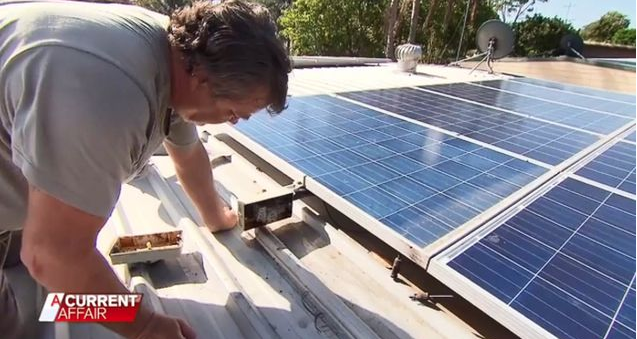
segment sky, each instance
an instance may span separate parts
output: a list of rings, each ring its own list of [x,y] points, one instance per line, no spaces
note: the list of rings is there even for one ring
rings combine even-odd
[[[550,17],[557,16],[571,22],[574,28],[578,29],[589,23],[598,20],[604,14],[609,11],[615,10],[623,14],[627,15],[631,22],[630,27],[635,29],[635,24],[636,0],[549,0],[544,3],[537,3],[535,6],[535,12]]]

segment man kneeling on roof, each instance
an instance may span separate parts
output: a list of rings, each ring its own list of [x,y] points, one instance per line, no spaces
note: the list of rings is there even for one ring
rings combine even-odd
[[[14,295],[1,269],[9,230],[23,229],[20,257],[32,277],[49,291],[76,293],[128,293],[95,246],[97,235],[114,208],[123,183],[136,176],[162,142],[174,162],[178,178],[212,232],[232,228],[237,220],[236,214],[224,207],[215,191],[208,156],[198,139],[194,124],[237,122],[264,108],[276,114],[285,108],[290,63],[267,10],[258,5],[230,0],[216,5],[203,0],[176,11],[169,18],[138,7],[128,5],[36,0],[0,2],[0,234],[0,285],[0,334],[5,339],[18,338],[22,322]],[[195,338],[193,330],[182,320],[141,309],[134,323],[110,323],[105,326],[127,338]]]

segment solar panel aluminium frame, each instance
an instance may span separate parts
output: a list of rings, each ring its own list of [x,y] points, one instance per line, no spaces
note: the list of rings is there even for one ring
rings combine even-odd
[[[478,228],[527,195],[550,180],[558,174],[603,144],[601,139],[573,156],[561,164],[552,168],[519,190],[478,215],[472,219],[424,248],[420,247],[379,221],[317,181],[302,172],[250,138],[231,126],[225,125],[220,129],[228,135],[295,181],[303,183],[306,189],[339,211],[364,228],[391,247],[423,268],[427,269],[431,258],[468,234]],[[451,136],[459,138],[493,149],[499,149],[492,146],[452,132],[369,105],[334,94],[326,94],[329,96],[353,103],[421,126],[439,131]],[[622,131],[629,128],[628,124]]]
[[[511,307],[493,295],[487,292],[468,278],[448,266],[449,262],[506,222],[529,205],[547,193],[567,178],[572,177],[576,171],[600,154],[622,140],[624,136],[632,132],[635,128],[634,121],[630,125],[604,138],[596,143],[598,147],[579,159],[565,171],[561,172],[531,194],[509,207],[482,227],[475,230],[464,238],[433,257],[427,269],[430,274],[477,307],[485,311],[497,321],[522,338],[527,339],[558,339],[558,338]],[[615,189],[611,192],[633,199],[630,194]],[[608,188],[600,186],[596,183],[597,187],[608,190]]]

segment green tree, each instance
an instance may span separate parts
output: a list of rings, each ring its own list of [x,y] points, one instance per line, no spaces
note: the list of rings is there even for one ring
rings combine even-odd
[[[492,3],[494,10],[499,13],[500,19],[504,22],[511,22],[511,24],[514,24],[527,13],[530,13],[534,11],[534,5],[538,2],[546,2],[549,0],[494,0]]]
[[[430,63],[447,63],[455,59],[457,49],[461,34],[467,2],[466,1],[455,1],[451,3],[448,1],[438,1],[432,6],[432,1],[425,1],[421,9],[421,13],[426,13],[425,20],[427,16],[431,14],[431,18],[427,25],[426,30],[423,26],[423,31],[420,35],[420,40],[426,44],[423,57],[424,61]],[[461,56],[465,55],[465,51],[475,49],[475,34],[478,27],[485,21],[490,19],[497,18],[497,14],[487,1],[476,0],[469,3],[473,17],[473,21],[469,16],[463,40]]]
[[[516,38],[514,52],[517,56],[527,56],[532,57],[556,55],[559,48],[559,44],[562,37],[569,33],[574,33],[575,31],[571,24],[557,17],[549,18],[536,14],[523,21],[516,23],[513,27],[516,34]]]
[[[188,4],[192,3],[192,0],[132,0],[135,4],[146,8],[166,15],[170,15],[173,11]]]
[[[636,31],[634,28],[630,29],[629,28],[625,28],[618,31],[613,35],[612,42],[616,44],[624,45],[628,45],[635,46],[636,44]]]
[[[290,7],[285,10],[279,20],[282,35],[290,40],[292,53],[299,55],[359,56],[364,57],[382,57],[384,53],[384,43],[383,28],[385,8],[389,2],[388,0],[359,0],[337,1],[307,0],[295,0]]]
[[[385,48],[384,52],[386,57],[395,60],[395,50],[396,28],[400,0],[391,0],[391,1],[387,10],[386,16],[385,35],[386,33],[385,44]]]
[[[292,0],[251,0],[261,4],[267,7],[273,19],[274,19],[276,22],[281,15],[284,9],[288,7]]]
[[[611,42],[614,36],[619,31],[628,28],[630,21],[627,16],[616,11],[610,11],[602,16],[599,20],[593,22],[582,28],[581,35],[584,40],[590,40],[600,42]]]

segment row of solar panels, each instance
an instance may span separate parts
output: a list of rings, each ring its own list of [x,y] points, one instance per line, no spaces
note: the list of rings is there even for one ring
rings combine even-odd
[[[445,283],[523,337],[590,338],[635,338],[635,97],[529,79],[506,80],[342,93],[335,96],[313,96],[292,99],[288,110],[275,120],[261,114],[236,128],[251,139],[261,154],[273,155],[307,177],[306,182],[321,196],[392,246],[407,255]]]

